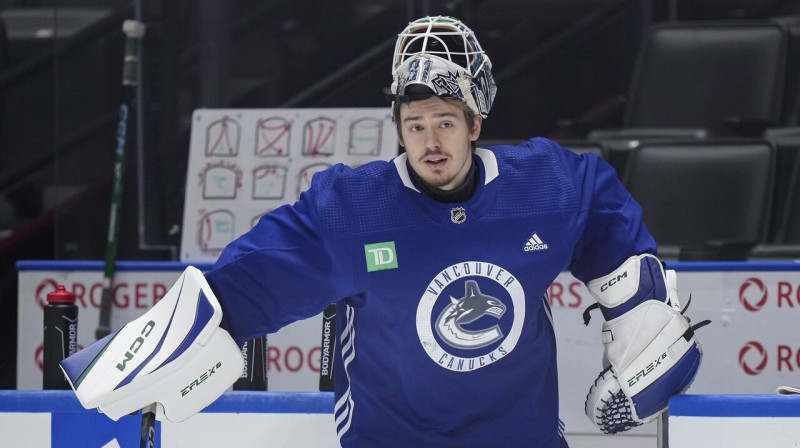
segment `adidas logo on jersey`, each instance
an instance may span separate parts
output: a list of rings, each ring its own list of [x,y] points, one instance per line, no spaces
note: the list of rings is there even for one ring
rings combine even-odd
[[[528,252],[548,249],[548,245],[542,241],[540,237],[535,233],[529,238],[524,247],[524,251]]]

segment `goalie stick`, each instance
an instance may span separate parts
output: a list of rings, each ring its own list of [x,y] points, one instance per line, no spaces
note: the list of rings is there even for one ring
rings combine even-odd
[[[119,232],[119,224],[122,194],[125,159],[125,146],[127,142],[127,121],[129,110],[133,103],[136,89],[139,83],[139,57],[141,40],[145,32],[144,24],[136,20],[127,20],[123,22],[122,29],[126,36],[122,76],[122,84],[126,91],[126,100],[121,104],[120,109],[112,188],[111,207],[105,257],[103,285],[99,320],[95,336],[99,340],[111,333],[110,324],[117,243]],[[142,416],[140,442],[140,448],[151,448],[155,446],[156,410],[157,405],[154,403],[142,409]]]
[[[122,29],[126,36],[125,51],[122,74],[122,84],[125,88],[125,99],[120,106],[114,162],[114,169],[111,193],[111,201],[108,230],[106,242],[100,311],[99,319],[95,334],[98,341],[112,332],[110,326],[116,255],[122,195],[125,158],[125,149],[127,141],[127,127],[129,111],[132,105],[135,91],[138,81],[138,58],[140,41],[144,34],[145,28],[141,22],[133,20],[125,20]]]
[[[140,448],[153,448],[155,445],[155,433],[156,415],[157,405],[154,403],[142,409],[142,422],[141,427]]]

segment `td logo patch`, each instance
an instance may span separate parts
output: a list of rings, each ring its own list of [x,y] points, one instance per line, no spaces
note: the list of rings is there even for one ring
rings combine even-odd
[[[381,270],[397,269],[398,265],[394,241],[387,242],[384,242],[364,245],[367,268],[368,273]]]

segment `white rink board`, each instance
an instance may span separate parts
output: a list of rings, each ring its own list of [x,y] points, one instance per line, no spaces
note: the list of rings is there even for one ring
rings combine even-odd
[[[709,417],[703,418],[681,417],[670,417],[670,448],[752,448],[756,447],[785,448],[800,446],[800,419],[785,417]]]
[[[669,429],[669,448],[751,448],[755,447],[786,448],[800,446],[800,396],[754,395],[689,395],[672,398],[670,404]]]
[[[277,447],[284,448],[339,448],[334,425],[332,393],[246,392],[227,392],[207,408],[184,422],[174,423],[167,421],[157,421],[153,448],[191,447],[196,448],[213,448],[226,447],[249,448]],[[140,447],[141,413],[123,416],[117,423],[94,410],[83,410],[72,391],[0,391],[0,433],[3,447],[26,448],[136,448]]]
[[[332,411],[333,397],[331,393],[305,392],[228,392],[200,413],[181,423],[163,421],[156,424],[155,448],[189,446],[195,448],[230,446],[242,448],[259,448],[267,446],[286,448],[335,448],[339,446],[335,433]],[[669,425],[669,447],[674,448],[747,448],[758,447],[781,448],[797,447],[800,439],[800,398],[768,395],[687,395],[672,398]],[[0,391],[0,430],[5,446],[32,448],[78,448],[118,446],[122,448],[135,448],[139,446],[140,414],[123,417],[116,423],[93,410],[82,409],[72,391]],[[655,438],[624,436],[568,436],[571,448],[640,448],[657,446]]]
[[[5,446],[14,447],[36,448],[41,447],[50,447],[51,435],[51,418],[50,414],[45,412],[33,413],[20,413],[9,410],[6,412],[0,412],[0,433],[3,438]]]
[[[800,276],[800,263],[741,263],[683,262],[667,264],[678,271],[679,292],[684,304],[688,295],[692,294],[692,303],[687,313],[695,323],[705,319],[712,319],[712,324],[697,331],[704,353],[701,369],[689,392],[693,394],[771,394],[781,385],[800,385]],[[568,273],[562,273],[551,286],[550,295],[558,344],[560,412],[568,434],[599,434],[584,415],[585,394],[601,369],[602,346],[599,336],[602,319],[600,312],[594,312],[589,327],[583,326],[582,313],[593,301],[584,286]],[[19,389],[41,389],[41,371],[36,362],[42,335],[42,309],[40,303],[58,282],[83,291],[84,297],[79,313],[79,343],[84,346],[92,342],[98,316],[102,262],[91,262],[92,270],[78,263],[45,261],[23,265],[20,269],[17,378]],[[288,326],[270,337],[269,388],[278,391],[313,391],[318,389],[319,350],[321,317],[317,316]],[[156,299],[155,295],[166,292],[186,265],[179,263],[121,263],[116,276],[119,297],[112,313],[112,326],[116,328],[144,313]],[[649,424],[642,428],[637,428],[623,436],[656,436],[656,424]]]
[[[279,414],[243,413],[207,413],[203,412],[182,423],[161,422],[161,446],[166,447],[220,447],[259,448],[267,446],[273,447],[322,448],[340,448],[335,430],[333,414]]]

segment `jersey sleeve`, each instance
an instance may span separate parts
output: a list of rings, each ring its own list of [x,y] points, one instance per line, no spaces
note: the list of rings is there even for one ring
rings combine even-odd
[[[263,216],[256,226],[235,240],[226,247],[206,277],[221,305],[223,312],[222,327],[229,331],[238,343],[265,334],[274,332],[290,323],[316,315],[331,303],[353,294],[351,264],[347,246],[337,246],[337,238],[326,235],[319,218],[320,197],[327,189],[335,176],[334,169],[315,175],[310,189],[302,194],[300,200],[292,205],[285,205]]]
[[[595,154],[589,153],[578,155],[565,151],[564,155],[565,167],[573,172],[579,196],[579,212],[576,222],[577,242],[574,248],[570,269],[574,276],[585,283],[609,273],[618,267],[631,256],[647,253],[655,255],[657,248],[656,243],[642,219],[642,209],[622,183],[613,167]]]

